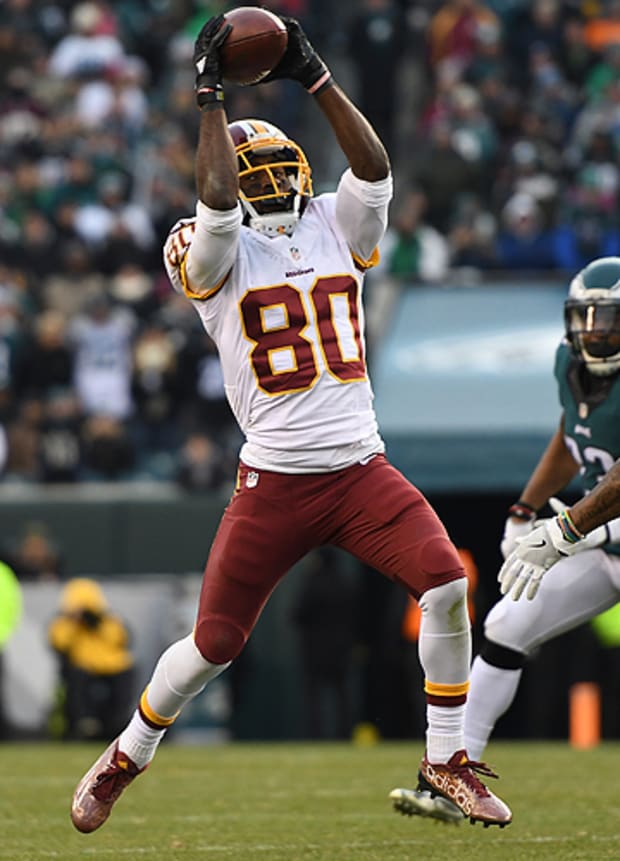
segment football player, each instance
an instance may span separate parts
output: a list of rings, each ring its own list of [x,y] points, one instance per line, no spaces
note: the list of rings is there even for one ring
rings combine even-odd
[[[620,600],[620,519],[610,519],[620,515],[620,341],[620,256],[595,259],[572,279],[565,305],[565,337],[557,349],[555,367],[562,413],[559,425],[519,498],[509,511],[501,546],[505,561],[498,576],[503,597],[485,618],[483,646],[472,667],[471,688],[466,710],[465,737],[467,753],[474,759],[481,756],[496,723],[515,698],[525,662],[538,646],[607,610]],[[408,793],[409,812],[449,821],[463,819],[456,807],[419,789]],[[554,496],[578,474],[585,496],[569,509]],[[547,503],[557,512],[557,517],[536,521],[537,511]],[[524,592],[528,600],[518,600]]]
[[[289,41],[284,57],[267,79],[296,79],[317,101],[349,163],[335,193],[313,197],[309,164],[299,145],[270,123],[254,119],[227,123],[219,53],[230,29],[221,15],[206,23],[195,43],[196,95],[201,114],[196,163],[197,204],[195,216],[177,222],[164,245],[165,265],[174,288],[188,296],[219,351],[228,398],[244,435],[235,493],[224,513],[206,564],[194,631],[165,650],[129,724],[81,780],[73,797],[72,820],[78,830],[89,833],[103,824],[123,789],[148,766],[162,737],[182,708],[237,657],[247,640],[266,601],[285,573],[311,549],[334,544],[406,587],[422,606],[420,657],[425,671],[428,721],[427,747],[420,769],[437,792],[452,798],[471,820],[504,826],[511,820],[510,808],[488,791],[476,773],[492,773],[485,764],[469,762],[464,750],[463,719],[471,655],[465,574],[458,555],[438,517],[421,493],[387,462],[377,426],[366,365],[361,294],[364,272],[377,261],[377,245],[384,233],[392,187],[389,159],[374,129],[341,90],[295,20],[285,19]]]

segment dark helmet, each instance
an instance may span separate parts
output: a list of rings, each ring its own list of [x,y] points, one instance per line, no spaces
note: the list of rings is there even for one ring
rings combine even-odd
[[[592,374],[600,376],[608,376],[620,370],[620,257],[605,257],[592,261],[572,279],[564,312],[567,337],[576,353],[580,356]]]

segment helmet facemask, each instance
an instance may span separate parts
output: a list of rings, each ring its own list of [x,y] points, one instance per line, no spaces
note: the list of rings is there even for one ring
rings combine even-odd
[[[581,357],[590,373],[599,376],[608,376],[620,370],[620,299],[601,299],[589,303],[569,299],[565,305],[565,320],[567,336],[573,348]]]
[[[304,153],[296,143],[290,140],[275,126],[254,120],[235,122],[229,127],[234,142],[239,165],[240,200],[246,216],[245,223],[250,227],[268,236],[291,235],[302,213],[302,203],[313,194],[309,165]]]
[[[602,258],[592,263],[574,277],[564,309],[566,335],[574,351],[582,360],[591,374],[602,377],[612,375],[620,370],[620,258]]]

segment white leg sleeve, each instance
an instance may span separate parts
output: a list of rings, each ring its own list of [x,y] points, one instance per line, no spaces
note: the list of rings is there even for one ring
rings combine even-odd
[[[419,602],[422,613],[419,638],[419,658],[427,679],[436,684],[463,684],[468,680],[471,658],[471,634],[466,602],[467,581],[465,577],[426,591]]]
[[[216,665],[205,660],[196,647],[192,633],[186,637],[172,644],[161,656],[156,666],[146,691],[146,699],[149,707],[157,715],[163,718],[172,718],[191,700],[204,689],[207,683],[224,671],[231,664]]]
[[[422,615],[419,639],[419,656],[427,682],[438,685],[465,685],[468,679],[471,657],[471,634],[466,602],[467,580],[463,578],[427,591],[420,600]],[[447,699],[445,705],[427,705],[426,711],[427,721],[426,741],[427,755],[431,762],[447,762],[454,752],[464,747],[463,723],[464,719],[464,708]]]
[[[522,669],[501,669],[488,664],[479,655],[473,662],[470,679],[471,684],[465,710],[465,747],[471,760],[480,760],[492,732],[498,719],[511,705],[516,694],[522,673]]]

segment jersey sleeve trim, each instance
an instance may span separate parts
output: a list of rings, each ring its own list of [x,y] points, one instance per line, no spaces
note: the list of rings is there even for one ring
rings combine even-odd
[[[187,255],[186,253],[180,264],[179,268],[184,294],[189,298],[193,300],[206,300],[212,298],[225,284],[230,274],[230,269],[216,285],[203,292],[199,293],[192,290],[189,283],[189,279],[187,273]]]
[[[375,247],[369,259],[363,259],[351,250],[351,254],[357,268],[363,271],[370,269],[378,265],[380,258],[379,248]]]

